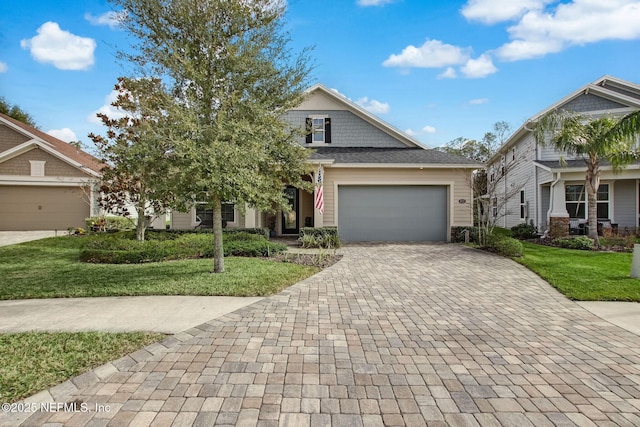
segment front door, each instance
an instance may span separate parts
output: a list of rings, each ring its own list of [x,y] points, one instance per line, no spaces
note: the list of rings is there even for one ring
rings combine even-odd
[[[290,212],[283,213],[282,220],[282,234],[299,234],[299,208],[298,189],[294,187],[287,186],[284,191],[289,204],[292,208]]]

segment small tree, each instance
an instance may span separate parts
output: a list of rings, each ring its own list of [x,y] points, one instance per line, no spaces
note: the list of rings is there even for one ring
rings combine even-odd
[[[93,134],[88,135],[95,144],[101,157],[106,166],[103,170],[103,176],[100,188],[101,195],[99,201],[101,207],[110,212],[127,217],[130,217],[129,206],[136,210],[137,216],[135,223],[137,240],[143,241],[152,216],[165,212],[173,200],[173,195],[169,189],[168,182],[171,176],[171,165],[173,149],[170,138],[160,133],[168,116],[171,100],[158,79],[132,79],[121,77],[115,87],[118,92],[118,98],[111,104],[125,115],[120,118],[111,118],[101,112],[97,115],[108,129],[106,137]]]
[[[221,211],[223,202],[247,203],[261,210],[290,209],[282,191],[287,184],[311,190],[311,184],[304,182],[303,177],[308,173],[306,162],[309,152],[297,143],[298,132],[284,121],[284,113],[302,103],[310,62],[306,51],[292,59],[287,46],[289,38],[282,30],[286,2],[278,0],[254,0],[240,1],[218,0],[111,0],[126,10],[121,25],[138,40],[137,52],[123,57],[166,79],[171,85],[180,108],[173,111],[168,128],[180,135],[175,146],[180,172],[179,184],[175,187],[184,202],[206,201],[213,207],[214,272],[224,272]]]
[[[0,97],[0,113],[4,114],[17,120],[33,127],[38,128],[34,120],[31,115],[23,110],[17,105],[12,105],[8,103],[4,97]]]
[[[587,191],[587,206],[588,218],[592,221],[589,230],[589,235],[599,247],[599,241],[596,224],[597,216],[597,194],[600,183],[600,161],[606,161],[610,162],[615,172],[619,172],[638,157],[637,146],[640,130],[640,111],[636,111],[618,119],[611,116],[606,116],[595,118],[564,110],[555,110],[546,114],[539,119],[534,132],[535,140],[541,144],[549,144],[561,152],[577,156],[585,160],[586,166],[585,186]],[[561,162],[567,162],[561,157]]]

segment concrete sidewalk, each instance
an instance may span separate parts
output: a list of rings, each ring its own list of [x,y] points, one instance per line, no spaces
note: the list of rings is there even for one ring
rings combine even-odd
[[[152,331],[171,334],[175,334],[209,321],[261,300],[261,297],[181,296],[141,296],[135,297],[66,298],[0,301],[0,333],[32,331],[107,331],[112,332],[135,331]]]
[[[640,303],[632,302],[610,302],[586,301],[584,302],[575,302],[582,307],[604,320],[640,336]]]
[[[67,230],[51,230],[49,231],[45,230],[43,231],[0,231],[0,246],[6,246],[50,237],[59,236],[63,236],[67,234]]]

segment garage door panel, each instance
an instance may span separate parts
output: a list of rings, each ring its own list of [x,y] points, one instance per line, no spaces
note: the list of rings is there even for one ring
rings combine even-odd
[[[443,241],[447,239],[448,215],[448,194],[446,186],[362,186],[340,185],[338,189],[338,227],[341,239],[345,241]]]
[[[70,227],[83,227],[85,218],[90,215],[90,208],[82,191],[77,188],[69,187],[46,187],[0,186],[0,230],[16,231],[23,230],[51,230],[56,229],[61,230]]]

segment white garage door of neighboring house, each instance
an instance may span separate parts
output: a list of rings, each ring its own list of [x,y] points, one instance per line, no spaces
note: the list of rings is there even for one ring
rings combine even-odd
[[[341,240],[354,242],[365,241],[446,241],[448,224],[448,186],[396,185],[383,186],[351,185],[338,185],[338,229]]]
[[[39,187],[17,186],[0,186],[0,230],[10,231],[31,230],[65,230],[69,227],[85,227],[85,218],[90,217],[90,208],[80,189],[71,187]]]

